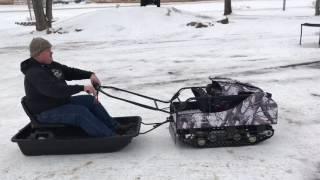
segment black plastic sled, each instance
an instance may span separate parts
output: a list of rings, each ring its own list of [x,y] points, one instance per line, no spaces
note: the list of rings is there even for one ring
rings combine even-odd
[[[71,154],[94,153],[102,153],[118,151],[128,145],[134,137],[139,135],[141,121],[141,117],[137,116],[119,117],[114,118],[121,124],[133,123],[137,125],[133,127],[124,134],[110,137],[91,137],[80,128],[61,124],[49,124],[39,123],[36,118],[31,112],[26,104],[26,96],[21,99],[22,107],[28,116],[31,122],[21,129],[17,134],[12,137],[11,141],[17,143],[23,154],[28,155],[52,155]]]
[[[73,154],[96,153],[102,153],[113,152],[118,151],[125,147],[131,142],[132,138],[136,137],[139,134],[141,118],[138,116],[131,116],[129,117],[116,117],[115,119],[124,124],[130,122],[134,122],[138,125],[135,128],[129,131],[125,134],[120,136],[104,137],[91,137],[86,134],[82,129],[75,127],[68,126],[62,127],[38,128],[36,129],[32,128],[31,123],[28,124],[15,135],[11,138],[12,142],[17,142],[18,145],[21,151],[24,155],[32,156],[39,155],[52,155]]]

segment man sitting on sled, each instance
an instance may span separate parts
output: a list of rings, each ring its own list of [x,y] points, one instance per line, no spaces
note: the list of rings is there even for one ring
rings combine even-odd
[[[93,85],[95,84],[100,86],[100,81],[96,75],[92,72],[69,67],[53,61],[52,53],[50,42],[42,38],[38,37],[33,39],[30,44],[30,58],[21,63],[21,70],[25,76],[24,83],[26,98],[26,103],[32,113],[36,115],[37,119],[40,123],[53,123],[64,124],[81,127],[88,135],[99,137],[104,136],[112,136],[118,134],[123,134],[126,130],[130,128],[130,125],[121,125],[111,117],[101,104],[96,99],[97,92]],[[90,79],[92,84],[92,85],[68,85],[65,81],[76,80],[80,80],[82,79]],[[72,96],[82,91],[84,91],[93,95],[84,95]]]

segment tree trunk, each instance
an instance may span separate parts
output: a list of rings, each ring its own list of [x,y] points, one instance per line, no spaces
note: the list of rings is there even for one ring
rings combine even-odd
[[[283,0],[283,11],[287,10],[286,9],[286,0]]]
[[[30,21],[32,21],[32,17],[31,8],[31,0],[27,0],[27,3],[30,17]]]
[[[316,0],[315,9],[315,15],[318,16],[320,15],[320,0]]]
[[[232,13],[231,0],[225,0],[224,3],[225,7],[224,8],[224,15],[230,15]]]
[[[45,30],[47,27],[46,16],[45,18],[43,7],[42,0],[32,0],[33,6],[36,22],[36,30],[39,31]]]
[[[52,0],[46,0],[46,13],[47,21],[47,25],[50,29],[52,26]]]

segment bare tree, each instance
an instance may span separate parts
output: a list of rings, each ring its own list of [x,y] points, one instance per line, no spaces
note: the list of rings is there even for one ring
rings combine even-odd
[[[44,13],[43,7],[43,3],[42,0],[32,0],[33,7],[36,21],[36,30],[39,31],[45,30],[47,27],[46,19]]]
[[[232,13],[231,0],[225,0],[224,3],[224,15],[230,15]]]
[[[315,15],[318,16],[320,15],[320,0],[316,0],[315,7]]]
[[[52,0],[46,0],[46,15],[44,12],[43,0],[32,0],[33,7],[36,21],[36,29],[37,31],[41,31],[51,27],[52,15]]]
[[[47,21],[47,25],[50,29],[52,26],[52,5],[53,1],[51,0],[46,0],[46,15]]]
[[[283,11],[287,10],[286,9],[286,0],[283,0]]]

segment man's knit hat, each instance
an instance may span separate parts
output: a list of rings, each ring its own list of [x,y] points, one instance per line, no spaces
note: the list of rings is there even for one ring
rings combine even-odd
[[[40,37],[35,37],[37,38],[33,38],[29,46],[30,54],[31,57],[35,57],[41,53],[43,51],[47,49],[52,47],[51,43],[45,39],[44,39]]]

